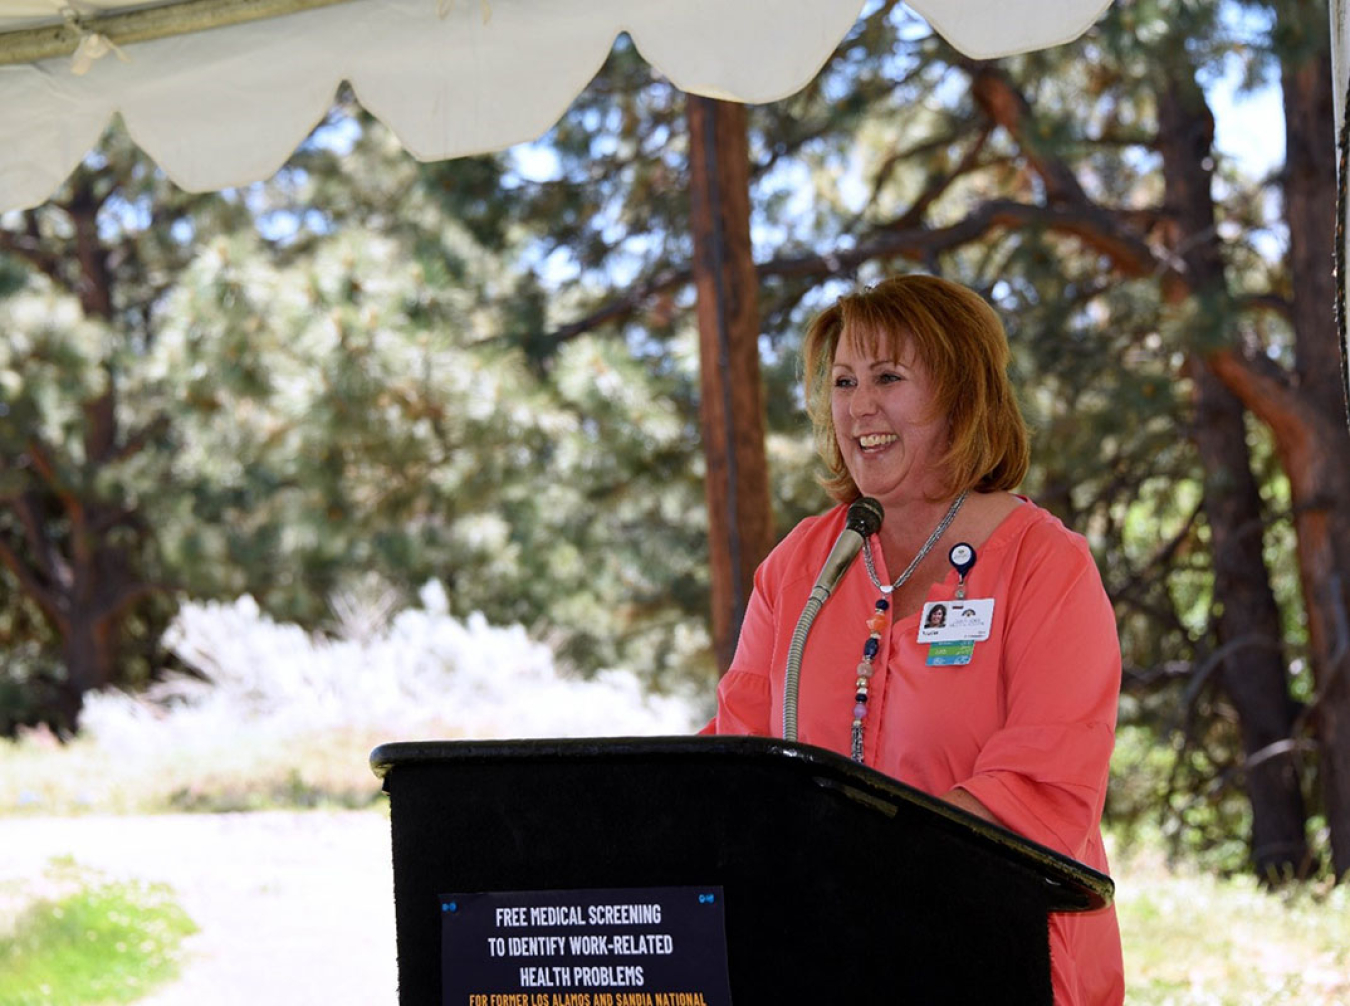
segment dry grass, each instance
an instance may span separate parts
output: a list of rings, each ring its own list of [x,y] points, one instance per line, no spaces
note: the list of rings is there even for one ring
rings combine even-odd
[[[1142,849],[1116,864],[1117,904],[1122,928],[1129,1006],[1268,1006],[1293,1003],[1302,1006],[1344,1006],[1350,1002],[1350,886],[1303,885],[1274,893],[1262,889],[1252,877],[1219,878],[1165,865],[1162,855]]]
[[[76,815],[90,813],[143,814],[181,811],[202,812],[317,807],[367,807],[376,801],[381,785],[367,766],[370,749],[391,737],[365,729],[335,730],[280,737],[242,725],[236,737],[177,749],[150,747],[113,752],[90,738],[62,746],[44,737],[31,735],[18,744],[5,742],[0,762],[0,814]]]

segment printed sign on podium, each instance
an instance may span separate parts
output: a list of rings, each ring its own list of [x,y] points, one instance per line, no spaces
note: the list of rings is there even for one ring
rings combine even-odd
[[[722,888],[716,886],[688,887],[442,894],[442,1006],[730,1006]]]

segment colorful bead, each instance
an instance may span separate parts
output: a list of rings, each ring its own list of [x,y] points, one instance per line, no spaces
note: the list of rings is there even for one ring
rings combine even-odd
[[[869,638],[864,642],[863,658],[857,666],[857,679],[855,687],[855,700],[852,736],[852,756],[855,761],[863,762],[863,721],[867,712],[868,684],[875,671],[872,660],[879,652],[881,636],[888,630],[889,620],[886,614],[891,605],[884,596],[875,602],[875,613],[867,619]]]
[[[853,726],[853,747],[855,760],[861,761],[862,733],[863,721],[867,714],[868,680],[875,674],[872,659],[879,651],[881,633],[886,629],[888,620],[885,614],[890,605],[884,597],[876,602],[876,614],[868,619],[869,637],[865,642],[862,661],[857,665],[857,681],[855,687],[855,700]]]

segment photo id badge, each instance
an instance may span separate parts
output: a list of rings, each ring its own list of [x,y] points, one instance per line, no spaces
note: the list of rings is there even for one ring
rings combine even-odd
[[[965,641],[976,642],[985,640],[990,636],[994,604],[994,598],[929,602],[923,606],[917,643],[943,643]]]

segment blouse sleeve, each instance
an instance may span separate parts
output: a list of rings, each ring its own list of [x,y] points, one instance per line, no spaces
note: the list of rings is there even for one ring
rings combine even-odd
[[[1121,658],[1113,611],[1085,542],[1075,536],[1068,544],[1039,552],[1020,576],[1020,589],[1012,596],[1004,645],[1005,725],[989,738],[976,760],[971,777],[957,784],[976,798],[1004,825],[1031,839],[1080,859],[1090,836],[1097,834],[1105,797],[1120,686]]]
[[[719,681],[717,711],[712,721],[702,729],[701,733],[771,736],[776,735],[770,723],[772,702],[769,675],[774,646],[774,622],[772,605],[768,597],[767,584],[769,576],[767,559],[757,570],[754,579],[754,589],[746,611],[732,665]]]

